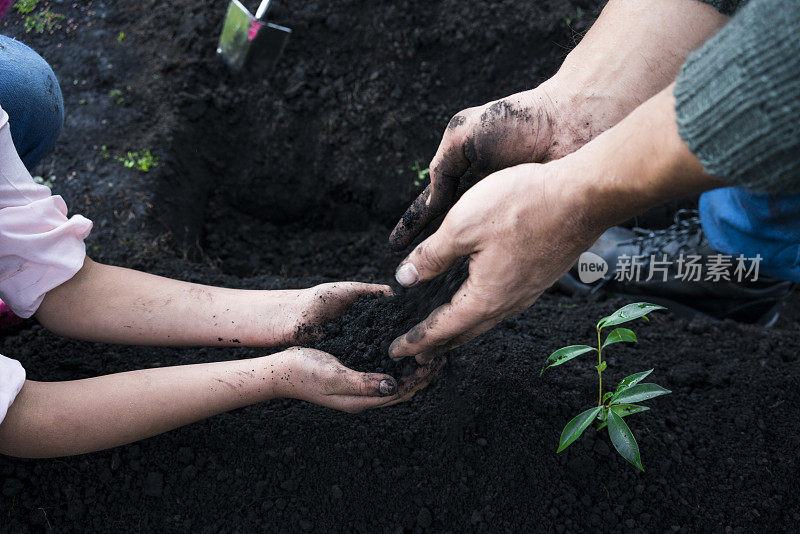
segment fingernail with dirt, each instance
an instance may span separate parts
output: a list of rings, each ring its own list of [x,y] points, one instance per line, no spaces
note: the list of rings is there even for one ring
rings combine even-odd
[[[410,287],[416,284],[419,279],[419,274],[416,268],[412,263],[408,262],[400,266],[400,267],[396,272],[396,279],[403,287]]]
[[[392,380],[385,380],[387,379],[381,381],[379,385],[379,389],[380,393],[384,396],[389,396],[394,394],[396,390],[396,383]]]

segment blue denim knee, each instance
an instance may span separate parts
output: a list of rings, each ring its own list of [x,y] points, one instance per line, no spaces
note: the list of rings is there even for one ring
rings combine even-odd
[[[54,72],[45,60],[30,48],[17,40],[0,35],[0,106],[8,113],[11,132],[15,147],[23,162],[29,170],[53,147],[61,132],[64,121],[64,110],[62,93]]]

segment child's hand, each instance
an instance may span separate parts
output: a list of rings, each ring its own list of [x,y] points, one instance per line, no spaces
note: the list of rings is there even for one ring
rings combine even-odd
[[[426,386],[438,373],[445,362],[444,358],[439,358],[428,364],[420,367],[411,375],[398,382],[390,376],[376,373],[361,373],[347,368],[332,355],[313,349],[296,347],[265,358],[271,368],[272,392],[274,397],[301,399],[319,405],[351,413],[394,404],[408,400],[419,390]]]
[[[339,317],[347,308],[360,298],[367,295],[388,296],[394,295],[391,289],[388,285],[370,284],[354,282],[336,282],[323,284],[306,289],[297,291],[291,306],[293,316],[297,318],[290,326],[288,344],[305,343],[318,337],[324,324]]]
[[[357,372],[345,367],[333,356],[313,349],[293,348],[273,355],[249,359],[140,370],[65,382],[44,382],[26,381],[0,426],[0,454],[28,457],[47,457],[80,454],[116,446],[152,436],[216,414],[278,397],[295,398],[351,413],[405,401],[434,378],[444,364],[443,357],[417,369],[415,373],[399,382],[387,375]]]

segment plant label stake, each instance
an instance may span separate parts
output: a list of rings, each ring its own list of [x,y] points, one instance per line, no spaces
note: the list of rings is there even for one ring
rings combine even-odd
[[[237,71],[247,68],[259,67],[269,70],[274,66],[284,49],[292,30],[263,20],[271,0],[262,0],[254,16],[249,12],[239,0],[232,0],[228,8],[218,46],[217,52],[232,69]]]

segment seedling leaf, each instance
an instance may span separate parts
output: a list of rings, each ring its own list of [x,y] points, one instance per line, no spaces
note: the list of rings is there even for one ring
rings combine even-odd
[[[611,407],[611,409],[618,415],[623,418],[633,414],[638,413],[649,410],[649,407],[632,404],[619,404]],[[601,430],[607,426],[607,422],[604,422],[597,426],[597,431]]]
[[[595,367],[598,371],[602,373],[607,367],[607,363],[606,361],[602,361],[600,364],[595,366]]]
[[[640,470],[644,471],[641,461],[638,445],[631,431],[623,419],[612,410],[609,412],[608,423],[609,435],[614,446],[621,456]]]
[[[599,329],[610,326],[622,324],[642,317],[655,310],[666,309],[665,307],[649,303],[641,302],[629,304],[616,311],[612,314],[600,320],[597,325]]]
[[[617,393],[610,399],[610,404],[615,404],[634,403],[639,402],[659,396],[671,393],[671,391],[664,388],[653,383],[640,383]]]
[[[637,342],[637,338],[635,334],[632,330],[625,328],[615,328],[607,337],[605,341],[602,346],[604,348],[609,345],[620,342]]]
[[[605,403],[612,395],[613,397],[614,392],[610,392],[610,391],[604,394],[602,398],[602,402]]]
[[[561,452],[578,438],[597,416],[603,408],[601,405],[587,410],[578,415],[569,421],[562,432],[557,453]]]
[[[597,350],[592,347],[584,345],[573,345],[565,347],[559,349],[550,355],[546,361],[547,365],[540,371],[540,377],[547,368],[560,365],[574,358],[590,351]]]
[[[649,375],[655,369],[650,369],[650,370],[633,374],[621,380],[619,384],[616,389],[615,393],[617,393],[636,385]]]

